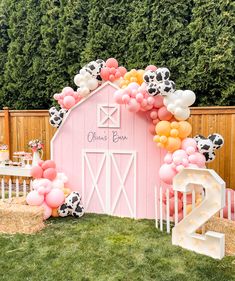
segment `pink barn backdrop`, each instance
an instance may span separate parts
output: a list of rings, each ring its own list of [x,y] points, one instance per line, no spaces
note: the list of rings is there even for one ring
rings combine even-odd
[[[82,200],[87,212],[100,213],[125,217],[142,218],[154,218],[155,207],[154,206],[154,188],[159,185],[159,181],[158,171],[162,161],[163,154],[152,141],[152,137],[148,129],[149,123],[144,114],[135,114],[130,112],[123,106],[118,105],[114,101],[113,96],[118,87],[111,83],[107,82],[97,89],[91,95],[71,109],[63,123],[56,133],[51,142],[51,148],[52,158],[56,163],[59,171],[63,171],[69,177],[69,185],[72,190],[77,190],[82,193]]]

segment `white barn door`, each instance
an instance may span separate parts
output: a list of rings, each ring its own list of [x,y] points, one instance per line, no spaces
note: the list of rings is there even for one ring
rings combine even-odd
[[[82,151],[82,161],[83,165],[82,178],[82,193],[84,205],[87,212],[102,213],[119,216],[136,218],[136,151],[92,150],[88,149]]]

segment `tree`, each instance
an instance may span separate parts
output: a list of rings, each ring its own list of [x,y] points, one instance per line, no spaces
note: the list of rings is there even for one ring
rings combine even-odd
[[[195,5],[192,11],[192,21],[189,27],[191,32],[192,41],[190,47],[191,52],[188,58],[191,67],[188,72],[188,76],[185,84],[197,93],[199,105],[235,105],[235,74],[234,70],[235,62],[235,5],[234,1],[224,0],[209,1],[201,0],[195,0]]]

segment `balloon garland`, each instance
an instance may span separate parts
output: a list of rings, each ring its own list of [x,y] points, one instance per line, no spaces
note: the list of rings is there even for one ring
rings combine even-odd
[[[121,88],[114,93],[114,99],[116,103],[123,105],[131,112],[138,114],[140,112],[144,113],[150,124],[149,129],[157,146],[166,150],[167,154],[164,158],[164,162],[159,170],[159,176],[163,183],[167,184],[170,191],[170,197],[171,215],[173,215],[174,193],[171,186],[174,176],[184,168],[190,167],[201,168],[206,168],[205,163],[209,162],[215,159],[215,152],[213,151],[222,147],[224,143],[223,137],[215,133],[206,138],[200,135],[198,135],[193,138],[188,138],[192,131],[192,126],[187,120],[190,115],[190,107],[195,101],[196,97],[194,92],[190,90],[183,90],[177,89],[174,81],[170,80],[170,72],[168,68],[164,67],[157,67],[151,64],[144,69],[131,69],[128,73],[125,67],[119,65],[117,60],[111,57],[105,61],[101,59],[90,62],[82,68],[74,78],[74,82],[77,87],[77,92],[69,87],[65,87],[60,94],[55,94],[54,97],[61,109],[57,112],[55,108],[50,108],[50,124],[58,128],[61,124],[64,117],[69,109],[86,97],[103,83],[107,81],[114,83]],[[178,201],[179,213],[182,209],[183,205],[180,197]]]

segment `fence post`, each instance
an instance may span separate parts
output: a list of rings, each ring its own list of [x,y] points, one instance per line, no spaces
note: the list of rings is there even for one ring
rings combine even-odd
[[[7,107],[3,107],[4,113],[4,118],[5,132],[5,136],[4,140],[5,144],[9,145],[8,146],[9,151],[9,155],[11,155],[10,137],[10,115],[9,108]]]

